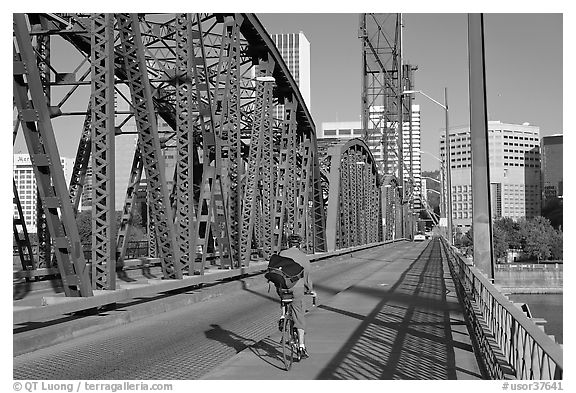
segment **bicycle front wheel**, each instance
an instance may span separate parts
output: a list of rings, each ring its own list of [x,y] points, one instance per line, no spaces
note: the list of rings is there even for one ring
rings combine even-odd
[[[283,360],[285,367],[286,371],[290,370],[291,366],[293,362],[294,350],[294,346],[292,340],[292,322],[289,318],[285,318],[282,325],[282,334],[281,343]]]

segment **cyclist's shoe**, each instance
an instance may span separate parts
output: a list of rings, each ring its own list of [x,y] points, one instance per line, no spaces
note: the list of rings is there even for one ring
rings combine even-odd
[[[279,319],[278,324],[279,331],[283,331],[284,319],[286,318],[283,316]]]
[[[300,347],[299,350],[299,358],[301,359],[305,359],[310,357],[305,347]]]

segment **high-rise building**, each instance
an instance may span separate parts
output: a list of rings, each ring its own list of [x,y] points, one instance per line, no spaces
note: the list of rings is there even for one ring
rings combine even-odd
[[[551,198],[563,196],[563,134],[556,134],[554,135],[546,136],[542,137],[541,142],[542,168],[542,173],[543,197],[544,201]]]
[[[36,233],[37,186],[33,168],[29,154],[13,154],[13,175],[22,209],[27,231],[31,233]],[[66,184],[69,184],[73,169],[74,159],[62,157],[60,159],[64,174]],[[17,209],[14,205],[14,216],[17,216]]]
[[[420,124],[420,105],[412,105],[411,117],[410,121],[403,121],[403,152],[404,170],[403,174],[405,183],[412,183],[413,200],[413,210],[419,210],[423,208],[421,198],[421,147]]]
[[[310,43],[302,31],[298,33],[278,34],[272,34],[271,37],[279,51],[282,57],[298,86],[301,94],[309,110],[311,107],[311,84],[310,67],[311,63],[310,50]]]
[[[540,190],[540,160],[539,127],[527,124],[511,124],[498,121],[488,121],[488,138],[490,181],[490,193],[492,213],[492,218],[506,217],[517,219],[524,217],[529,218],[539,215],[541,207]],[[450,155],[452,206],[453,223],[455,227],[470,228],[472,221],[471,142],[469,126],[450,128]],[[442,134],[440,142],[440,154],[445,163],[445,138]]]

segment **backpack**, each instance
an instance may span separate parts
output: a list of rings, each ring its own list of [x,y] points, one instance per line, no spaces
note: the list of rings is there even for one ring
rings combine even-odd
[[[303,277],[304,273],[304,268],[299,264],[289,257],[285,257],[275,254],[271,258],[264,277],[270,282],[274,283],[277,289],[291,289],[299,279]]]

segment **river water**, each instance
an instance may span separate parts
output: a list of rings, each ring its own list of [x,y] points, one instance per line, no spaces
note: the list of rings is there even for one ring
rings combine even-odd
[[[524,303],[528,304],[533,317],[542,318],[546,320],[545,330],[547,334],[554,335],[557,343],[562,344],[563,342],[563,294],[513,294],[508,296],[510,300],[517,303]]]

